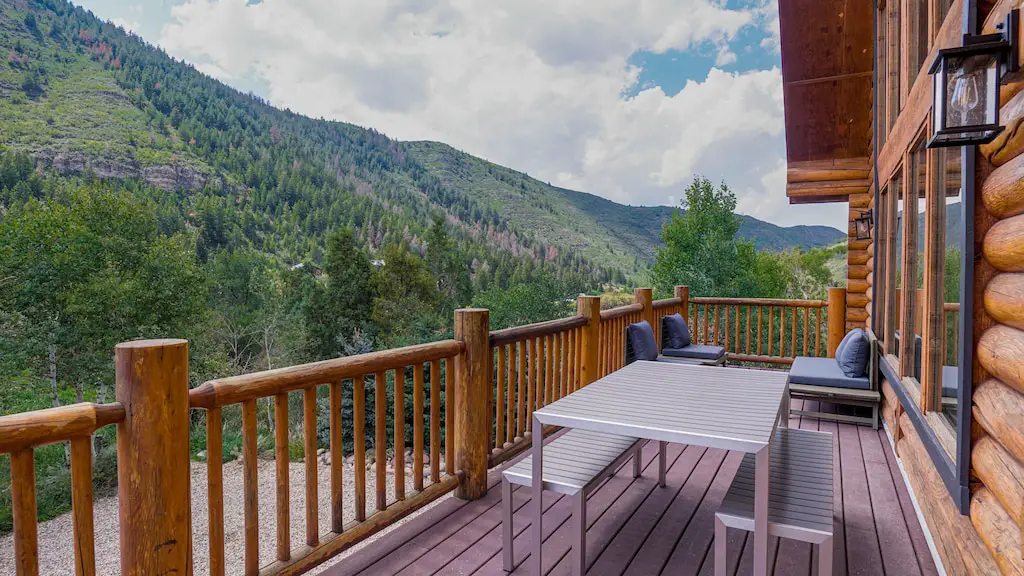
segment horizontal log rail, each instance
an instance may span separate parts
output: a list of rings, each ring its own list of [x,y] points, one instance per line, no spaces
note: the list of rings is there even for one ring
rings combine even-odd
[[[440,359],[457,355],[464,349],[464,344],[455,339],[322,361],[209,381],[189,391],[190,403],[193,408],[213,408],[299,390],[314,385],[353,378],[357,376]]]
[[[624,317],[635,313],[642,312],[644,309],[643,305],[639,303],[632,304],[604,310],[600,311],[600,317],[602,321],[611,320]]]
[[[490,332],[489,341],[491,348],[551,335],[583,326],[587,323],[587,319],[581,315],[510,328]]]
[[[11,492],[13,515],[15,565],[18,574],[34,575],[39,573],[35,464],[35,449],[58,442],[70,441],[72,504],[72,518],[76,574],[95,575],[95,542],[93,516],[92,448],[91,435],[103,427],[124,422],[126,413],[121,403],[104,404],[78,403],[70,405],[0,417],[0,454],[9,453],[11,461]]]
[[[828,302],[824,300],[779,299],[761,298],[728,298],[706,297],[692,297],[688,300],[691,304],[714,305],[772,306],[777,307],[818,308],[827,308]]]
[[[655,310],[659,310],[673,307],[681,305],[683,303],[683,299],[679,297],[669,298],[661,299],[653,301],[653,307]]]
[[[79,403],[58,407],[9,415],[0,417],[0,454],[16,452],[20,450],[31,449],[62,441],[68,441],[76,437],[89,436],[101,428],[124,421],[125,415],[124,407],[119,403],[104,404],[86,403]]]

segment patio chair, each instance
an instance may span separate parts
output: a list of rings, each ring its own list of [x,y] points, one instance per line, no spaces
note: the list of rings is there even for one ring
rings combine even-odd
[[[878,380],[877,354],[872,353],[877,346],[877,339],[871,330],[855,329],[847,334],[838,347],[835,358],[796,357],[791,367],[789,377],[791,398],[816,400],[839,404],[871,408],[871,417],[793,409],[790,414],[808,416],[820,419],[870,425],[877,430],[879,423],[879,413],[881,398]]]
[[[726,365],[726,348],[719,346],[693,344],[689,327],[680,313],[661,317],[661,353],[665,356],[688,359],[704,365]]]
[[[720,360],[711,360],[698,357],[678,357],[659,354],[657,343],[653,329],[647,320],[628,325],[625,336],[625,366],[639,360],[668,362],[692,365],[718,364],[724,363],[724,349],[722,353]]]

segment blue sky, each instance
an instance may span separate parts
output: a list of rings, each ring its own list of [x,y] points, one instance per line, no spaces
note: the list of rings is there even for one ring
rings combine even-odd
[[[783,225],[802,223],[846,225],[843,205],[790,207],[784,195],[785,163],[776,0],[375,0],[146,0],[84,0],[80,4],[241,90],[252,91],[276,104],[311,116],[335,119],[375,128],[401,140],[434,139],[561,186],[586,191],[628,204],[675,204],[696,174],[727,183],[737,194],[739,211]]]

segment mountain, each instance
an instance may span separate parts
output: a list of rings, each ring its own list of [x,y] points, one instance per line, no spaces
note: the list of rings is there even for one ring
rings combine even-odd
[[[644,269],[659,242],[661,223],[670,216],[672,208],[624,206],[590,194],[558,188],[435,142],[399,142],[372,130],[340,122],[313,119],[273,107],[255,95],[241,93],[203,74],[137,37],[63,0],[0,0],[0,53],[8,55],[0,70],[0,145],[31,154],[40,168],[64,175],[128,181],[166,207],[169,225],[197,228],[201,252],[243,242],[290,262],[321,259],[324,233],[347,224],[372,251],[402,238],[422,251],[426,229],[433,218],[444,217],[463,250],[468,265],[492,271],[500,283],[516,274],[525,260],[602,281],[624,279]],[[781,228],[746,216],[740,234],[763,249],[829,245],[845,235],[838,230],[822,227]]]

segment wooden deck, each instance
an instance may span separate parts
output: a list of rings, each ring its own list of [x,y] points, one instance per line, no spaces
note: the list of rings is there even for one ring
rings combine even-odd
[[[743,454],[691,446],[669,445],[667,487],[657,488],[656,446],[645,447],[643,477],[634,480],[628,471],[617,473],[591,494],[588,500],[587,562],[589,575],[713,575],[713,550],[713,517],[738,467]],[[937,571],[884,430],[793,417],[790,426],[832,432],[835,454],[836,532],[834,554],[835,576],[936,575]],[[328,576],[359,575],[502,574],[499,476],[492,471],[492,488],[484,499],[468,502],[449,498],[325,571]],[[556,494],[545,492],[545,574],[569,575],[569,502]],[[771,538],[769,552],[776,575],[810,575],[817,572],[811,545]],[[749,574],[752,570],[753,539],[745,532],[729,530],[729,574]],[[522,562],[528,551],[528,488],[513,491],[516,562]],[[528,574],[524,564],[514,574]],[[807,401],[809,409],[817,402]],[[794,401],[795,408],[805,401]]]

